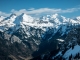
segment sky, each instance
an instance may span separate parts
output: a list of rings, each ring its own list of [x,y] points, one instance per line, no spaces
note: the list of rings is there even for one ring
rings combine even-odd
[[[0,0],[0,17],[1,15],[4,16],[8,16],[13,13],[17,14],[18,15],[22,14],[20,13],[25,13],[29,15],[40,16],[49,14],[53,14],[57,13],[66,17],[72,18],[73,17],[80,16],[80,0]]]

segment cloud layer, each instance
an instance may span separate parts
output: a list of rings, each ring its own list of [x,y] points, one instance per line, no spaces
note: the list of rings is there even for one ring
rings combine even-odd
[[[0,16],[8,16],[12,13],[7,13],[0,11]]]
[[[5,13],[1,11],[0,10],[0,15],[4,16],[8,16],[12,13],[16,14],[17,15],[21,15],[19,14],[25,13],[31,15],[37,15],[48,14],[61,13],[71,13],[77,11],[79,11],[80,10],[79,6],[78,8],[74,8],[64,9],[65,10],[61,9],[49,8],[38,8],[40,9],[31,8],[27,10],[25,9],[17,10],[13,9],[9,12],[11,13]]]

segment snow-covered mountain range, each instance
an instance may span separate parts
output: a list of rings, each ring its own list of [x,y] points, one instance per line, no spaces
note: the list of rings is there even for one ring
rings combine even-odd
[[[6,17],[0,16],[0,33],[1,31],[0,36],[3,40],[4,39],[8,40],[12,43],[11,44],[17,43],[16,42],[20,44],[24,45],[24,51],[27,47],[28,51],[30,51],[30,54],[34,54],[32,55],[36,56],[34,55],[38,53],[39,54],[45,53],[43,52],[45,51],[47,50],[50,51],[56,49],[57,49],[57,43],[61,44],[61,43],[65,42],[65,39],[69,32],[75,28],[79,27],[80,23],[80,16],[77,17],[73,19],[71,18],[67,18],[61,15],[56,14],[43,16],[41,17],[35,18],[37,17],[33,17],[29,15],[23,13],[23,14],[17,16],[16,14],[12,14],[8,17]],[[77,44],[75,47],[75,49],[77,45],[78,46]],[[12,54],[13,56],[15,55],[13,54]],[[64,57],[66,55],[65,53]],[[28,55],[30,56],[29,53]],[[58,47],[60,47],[59,45]],[[45,50],[43,51],[41,50]]]
[[[1,16],[0,19],[0,30],[2,31],[10,29],[8,28],[12,28],[16,27],[18,29],[20,27],[25,28],[25,26],[28,26],[36,28],[36,29],[39,28],[45,31],[47,31],[48,26],[49,27],[58,29],[61,25],[67,25],[62,29],[63,31],[65,27],[66,29],[66,26],[71,25],[76,25],[80,24],[80,17],[77,17],[74,19],[67,18],[63,16],[56,14],[43,16],[39,18],[35,18],[23,13],[24,14],[22,14],[18,16],[16,14],[12,14],[8,17],[5,17]]]
[[[27,32],[26,29],[28,29],[30,27],[37,29],[40,29],[44,31],[45,32],[49,30],[49,29],[53,29],[54,32],[52,33],[56,33],[60,28],[62,28],[60,33],[61,33],[62,36],[64,33],[68,33],[65,31],[69,28],[66,27],[71,26],[75,26],[80,24],[80,17],[77,17],[74,19],[67,18],[63,16],[56,14],[43,16],[39,18],[35,18],[23,13],[24,14],[22,14],[18,16],[16,14],[12,14],[8,17],[5,17],[1,16],[0,19],[0,31],[4,32],[5,30],[7,33],[11,33],[12,35],[12,33],[20,28],[23,28],[27,35],[30,36],[30,32],[29,31]],[[6,31],[10,29],[13,31]],[[42,36],[43,38],[43,35]]]

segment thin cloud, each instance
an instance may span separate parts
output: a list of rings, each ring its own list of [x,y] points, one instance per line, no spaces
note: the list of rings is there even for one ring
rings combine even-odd
[[[30,10],[34,10],[36,8],[29,8],[31,9],[27,9]]]
[[[13,13],[17,15],[21,15],[19,14],[26,13],[27,15],[27,10],[26,9],[22,9],[18,11],[14,9],[13,10],[12,8],[11,13]]]
[[[69,13],[74,12],[80,10],[80,8],[69,8],[71,9],[62,10],[62,13]]]
[[[61,13],[70,13],[80,10],[80,8],[73,8],[62,10],[64,9],[60,9],[48,8],[44,8],[36,9],[32,8],[27,10],[26,9],[22,9],[18,11],[16,10],[10,12],[15,13],[18,15],[22,13],[31,14],[35,14],[33,15],[38,14],[38,15],[41,14],[48,14]]]
[[[10,12],[9,14],[4,12],[0,11],[0,16],[4,16],[5,17],[10,15]]]
[[[8,16],[12,13],[16,14],[17,15],[21,15],[19,14],[25,13],[31,15],[39,15],[48,14],[61,13],[72,13],[76,11],[79,11],[80,10],[79,6],[78,8],[74,8],[64,9],[66,10],[61,9],[49,8],[38,8],[40,9],[31,8],[27,10],[25,9],[18,10],[12,9],[10,13],[8,14],[0,11],[0,15],[4,16]]]

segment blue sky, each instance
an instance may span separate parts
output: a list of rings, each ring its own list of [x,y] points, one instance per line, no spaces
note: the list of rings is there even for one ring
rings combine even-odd
[[[61,15],[63,15],[67,17],[75,17],[80,15],[80,0],[0,0],[0,15],[7,16],[8,16],[12,13],[16,13],[18,15],[22,13],[25,13],[31,15],[36,15],[34,16],[41,15],[52,14],[57,13]]]

